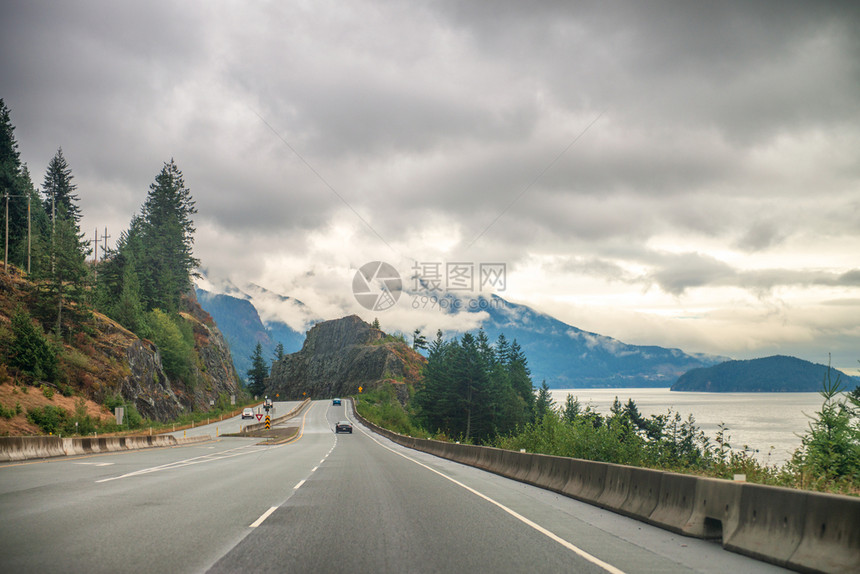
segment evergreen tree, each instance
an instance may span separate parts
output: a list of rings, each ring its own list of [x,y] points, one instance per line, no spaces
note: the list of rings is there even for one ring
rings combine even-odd
[[[562,418],[567,422],[573,422],[580,416],[581,410],[581,405],[578,399],[572,395],[568,394],[565,401],[565,404],[562,410]]]
[[[57,335],[62,335],[62,324],[64,311],[68,312],[73,319],[80,319],[88,315],[88,308],[86,302],[86,281],[89,271],[86,265],[86,259],[89,249],[81,240],[75,222],[65,214],[65,207],[61,206],[59,214],[55,219],[50,247],[40,266],[38,289],[40,293],[39,308],[46,312],[48,307],[54,311],[56,319],[55,328]]]
[[[545,416],[554,410],[555,403],[551,395],[550,390],[545,380],[544,379],[538,392],[537,400],[535,402],[535,417],[538,422],[542,421]]]
[[[43,184],[44,202],[44,208],[52,222],[61,208],[65,208],[66,216],[72,219],[76,225],[80,223],[81,214],[77,204],[78,196],[74,193],[78,187],[72,183],[73,176],[60,147],[49,163]]]
[[[166,163],[152,185],[146,201],[142,209],[140,229],[143,250],[138,260],[140,264],[138,271],[143,301],[147,309],[159,308],[173,312],[178,308],[181,296],[191,288],[191,279],[194,268],[200,264],[193,256],[194,228],[192,217],[196,212],[195,204],[180,171],[173,160]]]
[[[428,361],[424,368],[424,386],[416,393],[414,401],[418,417],[426,429],[443,431],[451,436],[461,437],[465,440],[486,440],[500,433],[507,433],[531,420],[533,414],[531,408],[510,383],[509,366],[499,361],[497,350],[490,346],[484,333],[480,331],[477,336],[467,333],[459,340],[445,342],[439,330],[436,338],[429,346]],[[519,368],[525,368],[525,358],[519,354],[516,361]]]
[[[453,345],[454,357],[454,379],[456,383],[457,393],[462,413],[459,422],[458,429],[466,441],[470,441],[474,437],[487,437],[491,435],[493,430],[493,423],[491,413],[491,398],[489,392],[489,374],[480,354],[477,341],[470,333],[465,333],[459,345]]]
[[[274,353],[274,361],[278,361],[282,360],[285,356],[285,351],[284,346],[282,342],[278,342],[275,348]]]
[[[80,211],[77,205],[78,198],[74,193],[76,186],[72,183],[73,175],[60,149],[48,165],[43,190],[45,194],[44,204],[49,211],[50,228],[46,230],[49,239],[44,241],[39,258],[40,263],[35,274],[40,280],[39,289],[41,293],[40,307],[50,306],[56,312],[56,333],[61,334],[64,309],[68,310],[78,319],[88,315],[86,283],[89,271],[86,265],[86,257],[91,251],[79,227]]]
[[[57,353],[45,336],[41,327],[36,324],[28,313],[18,308],[11,319],[11,327],[13,338],[8,350],[8,364],[30,374],[37,380],[55,381],[59,375]]]
[[[451,387],[451,380],[448,362],[448,352],[449,346],[443,339],[441,330],[437,330],[436,338],[429,346],[428,360],[423,370],[424,384],[416,394],[414,399],[418,414],[424,427],[433,430],[447,430],[450,426],[452,407],[454,400],[454,394]]]
[[[23,269],[27,269],[32,241],[31,232],[35,231],[33,223],[38,220],[41,204],[38,194],[33,185],[26,165],[21,164],[17,141],[14,136],[14,127],[11,122],[10,111],[0,97],[0,202],[0,234],[5,240],[7,220],[6,216],[8,204],[8,244],[0,245],[0,258],[4,257],[8,248],[9,262],[17,265]]]
[[[145,312],[141,300],[140,288],[134,254],[130,252],[126,257],[126,263],[123,269],[123,274],[121,284],[121,292],[119,298],[113,306],[113,318],[139,336],[146,337],[148,332],[146,327]]]
[[[265,391],[265,380],[268,375],[268,368],[262,354],[262,345],[258,342],[251,356],[252,366],[247,373],[249,380],[248,388],[251,393],[260,397]]]
[[[132,219],[129,230],[121,232],[114,250],[108,251],[97,267],[98,279],[96,286],[96,299],[98,308],[104,313],[141,337],[148,337],[145,318],[145,308],[142,297],[138,267],[144,251],[142,241],[142,219],[136,214]]]
[[[508,353],[507,370],[511,386],[524,401],[529,412],[533,412],[535,403],[534,387],[530,375],[527,359],[518,343],[515,339],[511,344]]]
[[[379,318],[374,318],[373,323],[372,321],[371,327],[375,329],[381,329],[379,320],[377,319]]]
[[[420,329],[416,328],[413,333],[413,343],[412,348],[416,351],[420,349],[426,350],[428,348],[428,344],[425,336],[422,335]]]

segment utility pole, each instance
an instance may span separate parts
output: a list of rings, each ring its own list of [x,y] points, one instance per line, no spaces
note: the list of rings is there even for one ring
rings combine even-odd
[[[5,196],[6,197],[5,208],[5,244],[4,265],[4,269],[7,275],[9,274],[8,267],[8,246],[9,224],[9,199],[10,197],[7,188]]]
[[[4,260],[4,271],[9,275],[8,266],[9,229],[9,201],[11,197],[28,197],[28,238],[27,269],[28,275],[30,271],[30,256],[31,234],[30,200],[30,195],[10,195],[7,187],[5,194],[5,237]]]
[[[27,272],[30,276],[31,268],[31,202],[32,198],[30,194],[28,194],[28,243],[27,266]]]
[[[95,232],[95,236],[94,243],[95,247],[94,252],[94,264],[93,266],[94,280],[97,281],[97,274],[98,252],[98,230],[96,227]]]
[[[105,225],[105,230],[103,236],[104,243],[103,252],[103,259],[105,258],[107,254],[108,246],[107,239],[111,237],[107,232],[107,228]],[[97,251],[98,247],[96,244],[96,249]]]

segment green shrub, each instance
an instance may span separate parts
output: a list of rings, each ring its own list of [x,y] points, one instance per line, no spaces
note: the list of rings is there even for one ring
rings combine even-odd
[[[125,400],[121,395],[115,394],[105,398],[104,404],[112,414],[116,407],[122,407],[124,411],[123,427],[132,428],[140,428],[144,420],[133,403]]]
[[[68,412],[64,409],[60,407],[51,405],[28,409],[27,414],[27,419],[32,423],[37,425],[44,432],[48,434],[57,434],[66,428],[70,418]]]
[[[159,349],[164,369],[169,378],[183,381],[187,384],[191,382],[192,366],[194,362],[194,348],[193,333],[190,325],[180,317],[174,317],[158,309],[154,309],[147,317],[147,322],[151,329],[151,336],[153,341]]]
[[[0,417],[4,418],[9,419],[13,418],[16,414],[16,409],[10,408],[0,405]]]
[[[27,373],[31,374],[36,380],[56,381],[59,373],[58,367],[57,352],[46,338],[40,326],[34,323],[29,314],[19,309],[12,317],[11,322],[13,337],[9,350],[9,364],[18,368]]]

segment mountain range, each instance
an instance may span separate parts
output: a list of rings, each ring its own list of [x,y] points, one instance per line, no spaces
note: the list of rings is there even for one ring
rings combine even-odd
[[[627,387],[669,387],[684,373],[691,369],[711,366],[726,361],[727,357],[689,353],[680,350],[655,346],[630,345],[613,338],[582,330],[524,305],[513,303],[495,295],[476,304],[457,312],[488,312],[488,317],[481,325],[492,343],[502,334],[510,341],[516,340],[526,354],[536,387],[545,380],[550,388]],[[202,307],[212,315],[231,347],[236,368],[240,376],[246,376],[256,343],[261,342],[267,362],[271,362],[277,342],[282,343],[287,354],[300,350],[306,335],[277,320],[262,320],[254,304],[271,305],[273,299],[299,308],[310,318],[311,313],[300,301],[268,291],[258,286],[242,289],[231,286],[228,294],[214,294],[198,288],[197,297]],[[446,337],[453,337],[460,333],[445,333]],[[319,318],[308,322],[317,323],[323,319]]]

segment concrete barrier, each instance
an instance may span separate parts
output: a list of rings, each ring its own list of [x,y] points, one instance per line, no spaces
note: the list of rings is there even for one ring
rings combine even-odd
[[[552,456],[546,462],[547,469],[541,476],[542,487],[559,493],[563,493],[563,489],[567,483],[571,474],[572,464],[571,466],[572,459]]]
[[[696,481],[696,491],[694,497],[693,511],[686,524],[681,528],[684,534],[699,538],[715,540],[727,540],[733,535],[739,524],[742,483],[702,477]]]
[[[631,517],[646,521],[656,508],[659,503],[660,495],[660,488],[664,472],[656,470],[629,466],[630,470],[628,496],[617,511]]]
[[[821,570],[829,572],[860,572],[860,499],[854,497],[848,498],[842,496],[823,494],[807,497],[805,508],[805,519],[802,538],[797,548],[787,562],[788,567],[806,572]]]
[[[661,477],[658,503],[653,512],[648,516],[647,521],[653,524],[677,533],[684,534],[684,529],[693,513],[695,503],[696,485],[699,477],[666,472]]]
[[[811,493],[781,488],[752,484],[742,484],[738,526],[732,534],[725,542],[724,546],[730,550],[758,558],[767,560],[779,565],[787,566],[790,559],[798,548],[802,539],[805,525],[806,506]]]
[[[568,496],[588,502],[594,501],[602,494],[605,482],[606,470],[606,464],[579,459],[573,459],[570,478],[562,492]]]
[[[44,458],[63,455],[63,439],[59,437],[46,436],[44,437],[0,437],[0,461],[4,462],[11,461],[17,461],[38,458]]]
[[[604,508],[615,511],[619,511],[627,499],[631,481],[631,467],[614,464],[607,464],[604,482],[604,487],[601,493],[594,501],[595,504]]]
[[[160,435],[156,437],[149,436],[129,437],[67,437],[63,438],[50,436],[44,437],[0,437],[0,462],[19,461],[24,460],[114,452],[146,448],[176,446],[212,440],[208,434],[178,439],[168,435]]]

